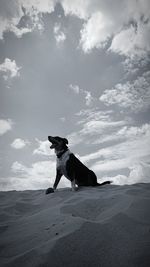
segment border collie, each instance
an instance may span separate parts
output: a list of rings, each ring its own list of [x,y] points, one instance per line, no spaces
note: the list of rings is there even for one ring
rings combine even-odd
[[[59,182],[63,174],[71,183],[72,191],[76,191],[77,187],[76,186],[80,187],[81,186],[100,186],[111,183],[111,181],[106,181],[102,183],[101,184],[97,182],[97,178],[94,172],[86,167],[68,148],[68,139],[57,136],[53,137],[48,135],[48,139],[51,143],[50,149],[54,149],[57,157],[56,174],[56,178],[53,187],[54,191],[56,189]],[[49,193],[53,191],[51,189],[50,192],[46,192]]]

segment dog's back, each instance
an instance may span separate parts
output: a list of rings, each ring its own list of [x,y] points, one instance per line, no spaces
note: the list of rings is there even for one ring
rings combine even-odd
[[[73,153],[71,153],[69,158],[67,162],[66,163],[66,169],[69,177],[74,178],[78,186],[96,186],[97,184],[97,178],[94,172],[86,167]]]

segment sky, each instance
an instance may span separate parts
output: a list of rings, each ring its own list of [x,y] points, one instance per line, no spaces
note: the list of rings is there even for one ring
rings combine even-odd
[[[56,158],[53,150],[49,149],[48,135],[66,137],[69,142],[69,148],[82,162],[96,173],[99,182],[110,179],[116,184],[120,185],[146,182],[150,182],[150,50],[150,0],[84,0],[0,0],[0,187],[0,191],[35,189],[47,188],[53,185],[56,172]],[[66,178],[62,177],[59,187],[71,186]]]

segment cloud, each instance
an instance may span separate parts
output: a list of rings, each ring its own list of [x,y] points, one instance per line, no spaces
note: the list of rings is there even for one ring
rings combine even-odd
[[[89,106],[91,105],[94,99],[91,94],[91,92],[84,90],[85,96],[86,105]]]
[[[93,153],[87,154],[89,155],[85,155],[79,158],[83,161],[83,162],[87,164],[89,162],[97,159],[98,161],[98,158],[102,157],[103,158],[107,158],[111,155],[111,151],[108,147],[107,149],[105,148],[103,149],[101,149]]]
[[[129,184],[133,183],[146,182],[150,182],[149,172],[150,170],[150,164],[144,163],[145,162],[141,162],[137,165],[134,165],[130,167],[130,173],[126,182]]]
[[[78,116],[78,124],[81,128],[76,132],[74,132],[67,136],[70,145],[71,141],[71,147],[81,143],[90,145],[93,150],[93,145],[95,145],[95,150],[92,152],[88,151],[86,155],[79,156],[80,160],[86,164],[89,168],[95,171],[98,177],[101,177],[101,181],[105,180],[108,178],[112,179],[115,183],[119,184],[132,183],[146,181],[150,181],[142,175],[140,178],[141,172],[140,172],[142,164],[142,172],[145,173],[145,166],[149,165],[150,153],[150,124],[144,124],[140,126],[132,126],[133,121],[128,120],[114,120],[113,118],[115,114],[110,110],[106,111],[101,111],[97,109],[85,109],[87,110],[82,110],[75,115]],[[125,170],[131,174],[127,176],[121,174]],[[113,177],[112,174],[116,173],[120,174]],[[137,168],[137,174],[136,171],[136,166]]]
[[[9,31],[14,33],[18,38],[21,38],[24,34],[32,32],[32,28],[23,27],[21,28],[16,27],[18,26],[12,25],[9,27]]]
[[[19,177],[26,179],[33,179],[42,180],[40,183],[45,179],[46,179],[49,177],[53,177],[55,173],[55,167],[56,163],[53,161],[39,161],[35,163],[32,164],[31,167],[28,167],[21,163],[21,162],[16,161],[12,164],[11,169],[11,171],[16,174],[19,174]]]
[[[52,0],[41,0],[43,1],[35,0],[20,0],[20,2],[27,11],[27,13],[33,14],[33,12],[44,13],[50,13],[54,11],[54,8],[56,1]]]
[[[25,146],[29,144],[29,141],[26,141],[20,138],[17,138],[12,142],[11,147],[15,149],[21,149],[25,147]]]
[[[81,110],[77,113],[76,114],[80,119],[81,120],[77,123],[81,124],[89,121],[94,119],[95,120],[99,120],[106,121],[110,120],[110,116],[113,112],[112,110],[102,111],[104,110],[99,110],[99,108],[88,108],[90,109],[85,109]],[[84,119],[81,119],[82,118]]]
[[[90,0],[86,1],[79,1],[77,0],[72,2],[65,0],[62,4],[66,15],[74,15],[80,18],[80,19],[84,19],[84,23],[80,33],[81,34],[80,45],[85,53],[91,52],[90,51],[95,48],[102,48],[108,45],[108,40],[110,43],[110,48],[107,50],[129,57],[138,56],[139,58],[145,56],[150,50],[150,27],[149,23],[150,11],[150,5],[149,0],[128,1],[124,0],[120,1],[119,0],[115,0],[110,7],[110,2],[102,0],[102,1],[95,0],[95,1]]]
[[[81,19],[87,19],[89,15],[91,12],[91,0],[84,1],[78,0],[71,1],[69,0],[60,0],[61,5],[62,4],[65,14],[66,15],[73,15],[79,17]]]
[[[66,0],[46,0],[42,1],[34,0],[7,0],[1,1],[0,8],[0,37],[2,40],[4,31],[12,31],[17,37],[21,37],[25,33],[33,31],[36,27],[40,31],[44,29],[44,22],[42,16],[47,13],[51,14],[54,10],[56,3],[60,3],[64,10],[65,15],[75,16],[83,20],[83,26],[80,32],[80,45],[83,51],[87,53],[91,51],[95,48],[102,48],[109,44],[108,50],[129,57],[145,57],[150,50],[150,25],[149,21],[150,13],[150,5],[149,0],[140,0],[136,1],[122,0],[123,1],[115,0],[112,6],[109,1],[90,0],[84,1],[76,0],[72,1]],[[57,44],[64,42],[66,36],[64,32],[60,30],[55,36]],[[30,23],[26,23],[24,27],[20,27],[19,22],[26,17],[30,18]]]
[[[115,127],[109,127],[103,128],[101,132],[96,133],[94,128],[94,133],[95,137],[93,139],[93,134],[89,135],[87,132],[87,139],[86,137],[86,130],[84,136],[80,131],[75,134],[71,136],[73,145],[81,142],[85,144],[88,138],[89,145],[94,144],[96,149],[100,143],[103,147],[95,150],[97,151],[80,156],[79,155],[80,160],[86,164],[91,169],[95,171],[98,177],[101,177],[100,182],[109,178],[117,184],[121,184],[141,182],[150,182],[149,177],[148,171],[146,171],[149,165],[150,153],[150,124],[144,124],[140,126],[122,125]],[[125,168],[131,175],[119,175]],[[113,177],[111,173],[120,173]],[[98,116],[103,116],[106,114],[100,114],[99,112]],[[144,176],[145,172],[147,173],[147,176]],[[117,144],[113,142],[117,140]],[[110,142],[107,144],[103,142]],[[141,176],[141,169],[143,174]],[[84,114],[83,110],[81,114]],[[84,113],[88,114],[88,111]],[[94,112],[92,116],[94,118]],[[70,140],[68,136],[69,142]]]
[[[58,45],[62,43],[66,40],[66,35],[65,34],[61,29],[61,24],[59,23],[55,23],[54,28],[54,34],[57,45]]]
[[[80,132],[73,132],[67,135],[67,139],[69,140],[69,146],[71,147],[75,146],[83,141],[83,138],[80,134]]]
[[[116,53],[127,56],[127,57],[134,58],[136,57],[141,58],[146,56],[148,51],[150,51],[150,22],[146,23],[138,22],[136,25],[136,27],[132,25],[131,24],[129,28],[124,29],[114,36],[112,43],[109,49],[110,50]]]
[[[4,32],[9,30],[10,28],[14,26],[14,27],[18,24],[20,20],[23,15],[23,12],[21,6],[18,1],[5,0],[0,2],[0,39],[3,39],[3,34]]]
[[[99,99],[103,102],[108,106],[115,104],[116,104],[122,108],[128,110],[132,111],[136,113],[140,111],[146,110],[149,108],[150,104],[150,83],[149,72],[145,72],[142,76],[139,77],[135,80],[131,82],[127,82],[123,84],[118,84],[113,88],[110,90],[108,89],[103,92]]]
[[[92,143],[93,144],[101,144],[107,142],[118,141],[125,140],[134,139],[135,137],[139,137],[143,135],[144,134],[149,134],[149,124],[145,124],[143,125],[138,127],[134,126],[125,126],[120,129],[117,131],[113,132],[110,134],[105,134],[101,135],[101,137],[95,139]]]
[[[149,183],[150,181],[149,175],[150,169],[150,165],[146,163],[142,162],[139,162],[139,164],[135,164],[129,168],[130,170],[129,174],[128,176],[124,175],[118,175],[111,177],[105,177],[101,180],[105,180],[107,179],[112,180],[114,184],[121,185],[127,184],[142,183],[140,182]]]
[[[51,161],[39,161],[32,164],[31,167],[28,167],[23,164],[22,163],[17,161],[12,164],[11,169],[12,173],[16,175],[13,178],[13,176],[3,179],[5,178],[0,178],[0,183],[1,187],[0,190],[6,190],[4,191],[11,190],[23,190],[30,189],[34,190],[52,187],[55,179],[56,167],[56,163],[57,162],[49,160]],[[59,187],[64,187],[69,186],[70,188],[70,183],[66,178],[62,178],[59,184]]]
[[[0,135],[2,135],[11,130],[12,128],[13,123],[12,122],[10,119],[4,120],[5,119],[0,119]]]
[[[57,44],[63,43],[65,41],[66,37],[67,36],[63,33],[65,32],[60,31],[59,34],[55,35],[55,37]]]
[[[74,85],[70,84],[69,87],[75,94],[79,94],[80,90],[79,86],[78,85]]]
[[[27,168],[21,163],[17,161],[13,163],[11,167],[12,172],[21,174],[22,172],[22,174],[27,171]]]
[[[16,176],[5,179],[5,182],[0,178],[1,185],[3,181],[3,190],[20,190],[31,189],[33,190],[45,188],[52,186],[54,182],[55,170],[56,163],[54,162],[56,161],[39,161],[34,163],[29,167],[25,165],[21,162],[16,161],[12,163],[11,169],[12,173]],[[9,181],[8,184],[6,181]]]
[[[97,159],[97,161],[93,164],[91,168],[96,171],[101,172],[109,172],[115,170],[119,170],[124,168],[128,168],[130,169],[133,165],[137,165],[141,162],[145,162],[149,160],[150,152],[150,124],[146,124],[138,128],[138,127],[133,128],[133,127],[129,128],[128,130],[122,131],[122,135],[124,131],[124,133],[126,140],[116,145],[110,146],[103,149],[98,150],[96,153],[90,155],[90,154],[83,158],[87,161],[89,161],[93,159]],[[102,158],[99,161],[98,158]]]
[[[53,151],[49,148],[50,146],[50,142],[48,140],[42,141],[36,138],[36,142],[38,143],[38,148],[36,148],[33,152],[34,156],[35,154],[39,155],[48,156],[52,156],[54,155]]]
[[[125,124],[125,122],[123,121],[102,121],[96,120],[92,120],[87,122],[86,122],[83,127],[81,131],[79,132],[82,134],[87,135],[100,134],[104,132],[105,130],[115,127],[121,126]]]
[[[82,94],[84,97],[86,106],[91,106],[93,102],[94,98],[91,94],[91,92],[87,90],[81,88],[77,85],[74,85],[70,84],[69,87],[74,93],[78,95],[78,94]]]
[[[41,1],[37,0],[13,0],[15,1],[8,0],[4,0],[6,1],[1,1],[0,6],[0,39],[3,39],[3,33],[7,31],[9,31],[14,32],[14,33],[17,37],[21,37],[25,33],[33,31],[36,28],[41,31],[43,28],[42,14],[46,13],[50,13],[55,10],[54,9],[56,2],[55,0],[45,0]],[[20,23],[22,17],[24,17],[27,16],[30,18],[30,23],[28,23],[23,27],[19,27],[19,21]]]
[[[79,156],[80,159],[96,172],[97,175],[102,177],[101,181],[109,177],[117,184],[123,184],[130,183],[130,184],[143,181],[148,182],[149,180],[149,169],[150,143],[150,124],[145,124],[140,127],[122,127],[119,132],[120,135],[125,136],[125,140],[117,145],[113,145],[100,149],[93,153],[83,156]],[[11,169],[13,173],[18,176],[11,179],[14,183],[11,188],[19,190],[21,186],[20,179],[22,182],[22,187],[25,188],[28,184],[28,188],[33,189],[45,188],[53,185],[56,165],[55,158],[54,160],[44,161],[40,161],[33,163],[30,168],[26,166],[20,162],[17,161],[13,163]],[[110,177],[107,175],[113,171],[118,171],[125,168],[128,169],[130,174],[128,176],[124,175],[119,175],[112,177]],[[70,186],[69,180],[63,178],[59,187]],[[105,176],[103,175],[105,172]]]
[[[3,36],[4,32],[9,31],[14,32],[15,35],[20,38],[23,34],[27,33],[32,31],[31,27],[18,27],[18,25],[21,19],[24,15],[23,8],[22,10],[22,5],[21,1],[17,0],[12,1],[10,0],[4,0],[6,1],[1,1],[0,6],[0,39],[3,39]]]
[[[86,109],[82,110],[76,114],[77,118],[77,126],[80,128],[75,132],[70,133],[67,137],[71,146],[74,146],[82,142],[86,143],[87,144],[93,144],[97,138],[106,135],[119,128],[125,125],[129,122],[125,120],[117,120],[117,121],[112,118],[112,112],[111,110],[107,111],[101,111],[97,109],[93,108],[94,109]]]
[[[5,80],[7,80],[9,78],[14,78],[20,76],[20,72],[18,71],[22,68],[20,67],[18,67],[15,61],[16,60],[12,60],[8,58],[5,58],[4,62],[1,64],[0,65],[0,73],[2,73]]]
[[[101,176],[100,182],[109,178],[114,181],[115,184],[130,184],[140,182],[149,182],[149,171],[150,167],[149,163],[150,149],[150,124],[146,124],[140,127],[130,127],[126,128],[124,127],[120,130],[121,134],[126,136],[127,140],[121,143],[101,149],[93,153],[83,156],[79,157],[84,163],[88,164],[89,167],[95,171],[98,177]],[[56,165],[55,159],[48,161],[40,161],[33,163],[30,168],[26,166],[20,162],[17,161],[12,164],[11,170],[17,177],[10,178],[9,183],[7,183],[1,179],[3,188],[3,190],[9,190],[9,188],[19,190],[23,188],[34,189],[46,188],[53,185]],[[129,171],[129,176],[123,175],[109,176],[108,174],[114,171],[118,171],[126,167]],[[61,182],[59,186],[62,187],[67,186],[71,186],[68,180],[64,178]],[[95,163],[89,164],[94,161]]]
[[[117,152],[113,151],[116,149],[118,152],[120,148],[120,147],[127,146],[128,142],[132,145],[135,140],[139,143],[140,139],[142,138],[144,142],[144,138],[148,138],[150,135],[150,126],[149,124],[145,124],[143,125],[138,127],[134,126],[124,126],[118,130],[111,134],[103,134],[98,138],[93,141],[92,144],[100,144],[106,142],[115,141],[115,140],[120,142],[120,144],[115,146],[108,147],[98,150],[98,151],[82,157],[82,159],[84,162],[88,162],[94,159],[98,159],[99,157],[108,158],[113,155],[116,155]],[[126,162],[125,161],[121,159],[119,162],[119,165],[117,161],[113,161],[113,169],[114,167],[114,163],[120,167],[118,168],[122,168]],[[108,168],[111,168],[111,162],[109,166]],[[121,161],[123,164],[123,166],[120,163]]]
[[[80,45],[81,45],[84,52],[86,53],[93,49],[94,48],[102,48],[106,45],[108,40],[113,32],[113,25],[112,21],[107,18],[99,11],[97,12],[95,12],[84,25],[82,31],[81,29],[81,34]]]

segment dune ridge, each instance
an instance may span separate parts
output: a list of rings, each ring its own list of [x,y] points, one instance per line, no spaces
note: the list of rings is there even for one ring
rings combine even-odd
[[[84,187],[77,192],[73,192],[68,188],[60,189],[54,193],[45,196],[45,190],[29,191],[18,191],[0,192],[0,267],[15,267],[19,266],[24,267],[59,267],[63,266],[68,267],[94,267],[117,267],[149,267],[150,261],[150,184],[135,184],[122,186],[110,185],[106,185],[100,188],[88,188]]]

